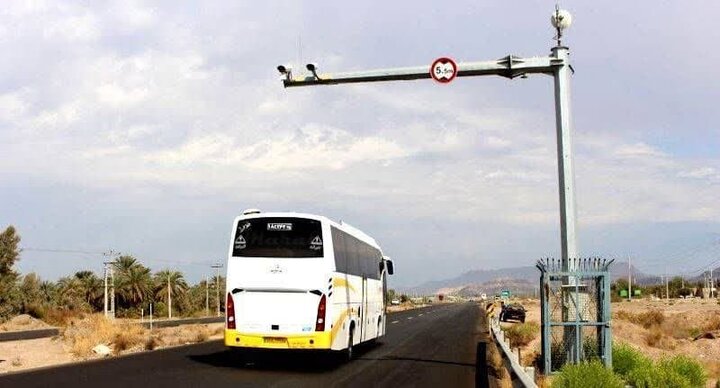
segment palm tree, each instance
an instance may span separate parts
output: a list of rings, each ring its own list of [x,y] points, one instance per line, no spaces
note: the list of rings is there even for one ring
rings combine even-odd
[[[150,271],[151,270],[141,265],[129,268],[131,269],[121,277],[119,282],[117,292],[120,298],[126,303],[127,307],[136,307],[139,305],[151,294],[152,282]]]
[[[75,273],[75,277],[79,280],[78,284],[80,288],[79,292],[83,297],[85,302],[89,305],[91,309],[95,310],[95,309],[99,310],[102,304],[104,294],[103,281],[91,271],[80,271]]]
[[[68,308],[72,310],[78,309],[83,305],[84,299],[81,289],[81,282],[78,278],[74,277],[64,277],[58,280],[57,285],[58,294],[60,305]]]
[[[133,256],[125,255],[115,260],[113,264],[114,270],[120,275],[127,273],[130,269],[136,266],[141,265]]]
[[[168,317],[172,318],[172,298],[177,298],[184,295],[189,288],[182,273],[178,271],[165,270],[156,273],[154,277],[155,289],[155,297],[159,299],[164,299],[168,301]]]
[[[137,307],[140,304],[150,295],[152,288],[152,281],[149,269],[141,264],[133,256],[122,256],[117,259],[113,265],[116,272],[115,288],[120,302],[127,308]]]
[[[43,298],[43,302],[51,304],[57,302],[56,299],[58,296],[58,289],[54,282],[45,280],[40,283],[40,292]]]

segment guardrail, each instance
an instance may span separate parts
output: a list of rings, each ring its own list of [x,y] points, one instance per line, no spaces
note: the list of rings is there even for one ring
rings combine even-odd
[[[224,315],[219,317],[190,318],[185,319],[167,320],[152,320],[152,328],[156,328],[171,327],[189,324],[199,324],[218,323],[223,323],[225,319]],[[146,328],[151,328],[151,323],[148,319],[138,323],[142,325]]]
[[[491,319],[490,324],[492,335],[496,342],[500,347],[505,359],[509,361],[510,367],[512,371],[517,378],[526,388],[538,388],[534,380],[535,371],[535,367],[523,367],[520,363],[519,354],[511,350],[509,339],[505,338],[504,333],[501,329],[497,319]]]
[[[59,334],[59,329],[54,327],[50,328],[19,331],[0,332],[0,342],[21,340],[25,340],[43,338],[51,337],[55,336]]]
[[[20,331],[0,332],[0,342],[23,340],[35,339],[53,337],[59,335],[61,329],[54,327],[49,328]],[[158,328],[171,327],[192,324],[199,324],[220,323],[224,322],[224,316],[216,317],[192,318],[171,320],[152,320],[152,328]],[[151,324],[149,320],[134,323],[141,325],[146,328],[150,328]]]

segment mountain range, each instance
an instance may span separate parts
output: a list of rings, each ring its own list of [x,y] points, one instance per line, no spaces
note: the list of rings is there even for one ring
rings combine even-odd
[[[451,294],[461,296],[475,296],[485,293],[489,295],[497,294],[502,290],[510,290],[514,295],[523,294],[530,295],[535,293],[539,286],[540,272],[535,266],[522,266],[520,267],[485,270],[472,270],[450,279],[431,281],[413,287],[399,288],[398,292],[414,295]],[[611,280],[627,277],[628,266],[626,262],[617,262],[610,266]],[[631,265],[634,281],[640,282],[646,279],[655,279],[658,278],[641,272]]]

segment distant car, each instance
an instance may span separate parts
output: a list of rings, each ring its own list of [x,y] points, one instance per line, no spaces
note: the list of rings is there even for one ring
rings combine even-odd
[[[526,315],[526,310],[522,305],[518,304],[510,304],[505,306],[504,306],[501,312],[499,317],[501,321],[506,322],[510,320],[515,320],[524,323]]]
[[[401,301],[400,303],[400,300],[396,299],[393,299],[391,302],[391,305],[400,305]]]

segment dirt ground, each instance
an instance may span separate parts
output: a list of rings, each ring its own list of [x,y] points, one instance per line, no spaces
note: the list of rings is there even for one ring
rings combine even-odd
[[[224,323],[193,325],[154,329],[152,332],[128,321],[118,320],[114,325],[97,315],[92,315],[82,318],[73,319],[67,327],[61,328],[61,334],[53,338],[0,342],[0,374],[5,373],[105,357],[92,352],[92,348],[100,343],[111,347],[112,355],[119,355],[222,338]],[[17,331],[47,328],[52,326],[27,315],[20,315],[0,325],[0,331]],[[405,303],[401,305],[387,307],[390,312],[407,310],[427,306]]]
[[[47,328],[51,327],[51,326],[40,320],[34,318],[29,315],[24,314],[14,317],[8,321],[0,325],[0,331],[4,332],[11,331],[19,331],[40,329]]]
[[[224,323],[193,325],[155,329],[151,331],[135,325],[132,330],[121,333],[115,332],[108,332],[105,337],[111,340],[101,340],[87,335],[87,330],[102,334],[104,327],[99,329],[96,325],[83,326],[82,322],[77,324],[75,328],[65,328],[58,337],[16,341],[0,342],[0,374],[67,363],[99,358],[103,357],[92,352],[91,348],[100,343],[110,346],[113,351],[112,355],[119,355],[152,349],[156,349],[193,343],[222,338]],[[29,324],[8,326],[8,330],[30,330],[29,326],[40,326],[43,322]]]
[[[694,358],[704,365],[709,377],[708,387],[713,387],[720,376],[720,304],[713,300],[701,299],[673,300],[669,301],[642,299],[611,304],[613,341],[629,344],[654,359],[681,354]],[[537,337],[521,350],[524,365],[531,365],[540,351],[540,337],[539,332]],[[518,300],[526,309],[526,322],[540,322],[540,305],[538,300]],[[516,323],[500,323],[504,328]],[[694,339],[699,336],[716,337]]]

